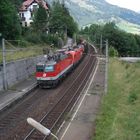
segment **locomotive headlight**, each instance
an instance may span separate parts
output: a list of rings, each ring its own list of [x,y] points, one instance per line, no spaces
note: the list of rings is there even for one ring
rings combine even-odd
[[[46,77],[46,73],[43,73],[43,77]]]

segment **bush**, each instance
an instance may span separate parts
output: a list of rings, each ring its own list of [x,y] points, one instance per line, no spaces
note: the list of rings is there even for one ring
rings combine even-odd
[[[128,102],[130,103],[134,103],[137,99],[138,98],[136,94],[137,93],[131,93],[128,98]]]
[[[131,66],[130,65],[128,62],[125,66],[125,69],[127,69]]]
[[[34,33],[26,35],[25,39],[29,42],[36,44],[37,44],[41,43],[40,34],[37,34]]]
[[[114,47],[110,46],[109,51],[109,56],[113,57],[118,56],[118,52]]]
[[[31,43],[38,44],[42,43],[46,43],[46,44],[50,45],[54,44],[54,46],[59,47],[60,45],[60,41],[62,40],[58,35],[52,34],[48,34],[48,35],[45,33],[35,34],[37,33],[33,33],[31,34],[27,34],[25,38],[25,40]]]
[[[42,40],[46,42],[45,43],[49,44],[49,45],[53,44],[58,47],[58,43],[59,37],[55,35],[50,35],[52,34],[46,36],[42,36]]]
[[[20,46],[18,47],[26,47],[30,44],[28,42],[22,39],[22,41],[21,39],[18,45]]]

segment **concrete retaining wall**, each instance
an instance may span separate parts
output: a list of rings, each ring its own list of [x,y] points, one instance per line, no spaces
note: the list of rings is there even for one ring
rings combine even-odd
[[[6,80],[8,87],[9,87],[17,83],[18,82],[27,78],[32,74],[35,72],[35,67],[37,63],[44,60],[45,58],[43,56],[40,56],[36,57],[20,60],[12,62],[6,64],[6,72],[7,80]],[[1,67],[0,72],[0,90],[3,90],[4,87],[3,82],[3,72]]]

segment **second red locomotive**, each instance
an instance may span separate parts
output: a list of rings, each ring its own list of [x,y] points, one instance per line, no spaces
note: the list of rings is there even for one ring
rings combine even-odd
[[[62,49],[57,51],[52,57],[47,59],[47,61],[38,63],[36,66],[36,77],[38,85],[42,87],[55,87],[66,74],[73,69],[73,68],[81,59],[83,55],[84,50],[84,46],[82,43],[71,49]]]

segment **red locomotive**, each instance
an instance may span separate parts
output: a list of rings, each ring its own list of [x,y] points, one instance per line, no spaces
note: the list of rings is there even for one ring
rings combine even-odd
[[[47,61],[38,63],[36,66],[36,77],[38,85],[42,87],[55,87],[67,73],[71,71],[76,64],[80,61],[83,55],[84,50],[84,46],[83,44],[79,44],[71,49],[62,49],[57,51],[52,57],[47,59]]]

